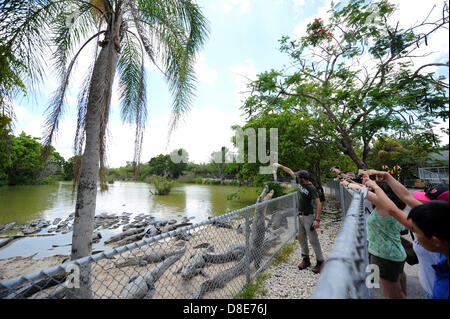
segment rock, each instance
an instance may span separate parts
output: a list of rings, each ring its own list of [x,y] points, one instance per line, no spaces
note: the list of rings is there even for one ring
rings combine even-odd
[[[55,218],[52,224],[52,225],[56,225],[61,222],[62,219],[60,218]]]

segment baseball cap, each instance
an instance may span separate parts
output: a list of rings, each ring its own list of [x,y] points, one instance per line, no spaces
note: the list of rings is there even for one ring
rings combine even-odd
[[[429,202],[427,201],[436,200],[442,200],[448,202],[449,202],[449,188],[445,186],[437,186],[439,187],[434,187],[430,189],[425,192],[413,192],[413,197],[420,201]]]
[[[310,180],[310,173],[307,171],[305,170],[301,170],[295,173],[295,175],[299,178],[303,178],[309,180]]]

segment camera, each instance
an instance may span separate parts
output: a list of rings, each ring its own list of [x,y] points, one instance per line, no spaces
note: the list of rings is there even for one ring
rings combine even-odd
[[[352,179],[353,181],[357,183],[362,184],[362,177],[363,175],[361,174],[359,174],[355,176],[356,177]]]

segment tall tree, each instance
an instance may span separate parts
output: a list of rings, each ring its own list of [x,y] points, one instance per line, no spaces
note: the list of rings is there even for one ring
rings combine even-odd
[[[105,166],[105,136],[110,109],[113,83],[117,71],[120,83],[121,114],[124,122],[134,123],[136,127],[134,163],[139,164],[142,141],[146,118],[146,78],[145,67],[147,60],[157,65],[157,61],[162,61],[162,70],[169,84],[173,97],[173,115],[171,127],[175,128],[179,117],[189,109],[193,96],[195,77],[193,67],[196,54],[204,43],[208,32],[207,21],[193,0],[37,0],[33,1],[9,0],[2,3],[2,9],[9,9],[0,14],[2,42],[19,52],[25,66],[35,67],[33,75],[40,75],[44,48],[52,49],[54,65],[58,71],[60,85],[48,108],[47,129],[45,144],[50,145],[58,128],[59,121],[64,111],[65,98],[74,65],[87,45],[95,41],[98,45],[83,87],[79,95],[77,129],[75,140],[75,155],[83,155],[75,175],[75,181],[78,186],[73,235],[71,259],[76,259],[91,254],[93,226],[99,171],[101,187],[106,187]],[[87,275],[82,277],[80,296],[91,297]]]
[[[332,6],[328,22],[322,17],[318,17],[307,26],[306,35],[298,39],[281,38],[281,51],[288,54],[292,62],[285,70],[263,72],[251,85],[253,103],[247,104],[245,110],[250,115],[264,112],[279,100],[289,97],[298,99],[298,104],[306,106],[311,114],[318,111],[325,115],[334,128],[334,143],[344,154],[348,155],[359,168],[367,168],[367,159],[374,136],[381,131],[401,132],[405,134],[412,134],[430,129],[436,118],[448,119],[448,84],[444,82],[444,78],[433,72],[425,72],[432,67],[448,67],[448,63],[435,63],[417,64],[418,60],[412,60],[418,56],[426,56],[429,52],[419,53],[417,49],[426,47],[431,34],[442,29],[448,29],[449,15],[448,6],[444,3],[440,17],[432,21],[429,15],[422,21],[406,29],[400,28],[398,22],[392,20],[392,13],[397,9],[385,0],[370,2],[362,0],[349,0],[344,7],[340,4]],[[359,144],[362,148],[362,154],[358,154],[356,148]]]

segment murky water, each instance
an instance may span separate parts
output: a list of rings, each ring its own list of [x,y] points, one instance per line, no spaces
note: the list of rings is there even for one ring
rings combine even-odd
[[[98,192],[96,214],[104,213],[121,215],[123,212],[132,213],[131,222],[134,216],[142,213],[151,215],[159,219],[175,219],[179,220],[183,217],[193,217],[191,222],[195,223],[206,219],[210,216],[217,216],[255,203],[258,193],[257,188],[243,187],[184,184],[173,188],[169,196],[153,196],[150,192],[154,187],[146,183],[132,182],[117,182],[109,185],[109,191],[102,193]],[[0,187],[0,224],[6,224],[14,221],[21,225],[36,219],[45,219],[51,222],[58,217],[64,219],[74,212],[75,202],[72,198],[72,184],[68,182],[60,182],[57,184],[49,185],[16,186]],[[65,234],[58,233],[54,236],[25,238],[14,241],[10,244],[0,249],[0,259],[18,256],[28,256],[38,253],[35,258],[61,254],[69,254],[72,232]],[[93,250],[105,250],[104,240],[121,231],[121,227],[114,230],[99,230],[103,237],[101,242],[93,245]],[[227,196],[236,192],[238,196],[231,200],[227,200]],[[43,229],[40,234],[46,234],[48,229]],[[52,247],[56,245],[62,247]]]

